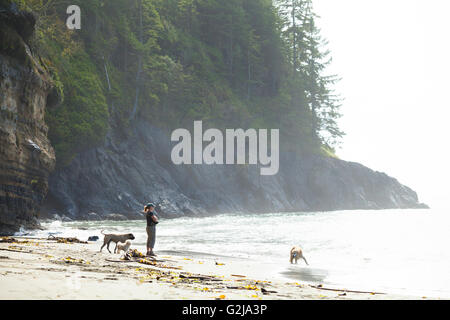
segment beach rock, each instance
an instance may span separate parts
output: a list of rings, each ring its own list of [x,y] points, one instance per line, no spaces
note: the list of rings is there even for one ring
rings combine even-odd
[[[93,241],[94,242],[99,240],[99,237],[97,236],[90,236],[88,239],[88,241]]]
[[[147,202],[157,203],[156,211],[163,217],[199,216],[221,213],[245,213],[307,211],[317,211],[361,209],[418,208],[422,207],[415,192],[384,173],[374,171],[360,164],[318,155],[298,154],[280,151],[280,172],[274,176],[261,176],[257,166],[211,166],[205,165],[177,166],[172,164],[170,156],[172,147],[169,134],[142,121],[135,123],[135,135],[125,139],[112,129],[109,133],[104,146],[87,151],[77,156],[68,167],[59,169],[50,176],[50,188],[49,195],[56,201],[61,213],[71,217],[82,217],[88,212],[94,211],[104,218],[123,221],[125,215],[128,219],[143,219],[143,215],[139,213]],[[111,212],[120,212],[121,215],[110,215]]]
[[[54,151],[47,137],[48,128],[44,121],[47,97],[52,89],[52,83],[50,77],[30,51],[27,42],[34,29],[35,21],[33,14],[19,11],[14,5],[4,6],[5,2],[1,2],[0,15],[0,159],[0,234],[11,234],[23,227],[30,229],[39,227],[37,215],[48,190],[48,177],[55,164],[55,156]]]

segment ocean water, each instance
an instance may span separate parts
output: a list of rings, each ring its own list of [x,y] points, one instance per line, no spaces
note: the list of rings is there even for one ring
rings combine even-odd
[[[380,211],[347,211],[304,213],[284,213],[241,215],[231,214],[200,218],[181,218],[168,220],[162,219],[157,227],[156,253],[169,254],[180,254],[194,257],[220,259],[244,259],[255,262],[259,268],[266,268],[268,277],[354,290],[373,291],[420,296],[450,298],[450,213],[436,210],[384,210]],[[75,236],[82,240],[94,235],[101,236],[100,230],[104,229],[109,232],[126,233],[131,232],[137,237],[133,244],[144,251],[146,239],[145,221],[125,221],[65,222],[55,221],[43,224],[46,230],[34,232],[34,236],[46,236],[53,234],[60,236]],[[293,245],[301,246],[308,261],[309,267],[300,259],[296,266],[289,263],[289,251]]]

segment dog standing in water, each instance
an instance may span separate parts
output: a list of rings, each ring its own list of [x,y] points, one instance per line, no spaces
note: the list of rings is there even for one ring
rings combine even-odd
[[[304,260],[307,265],[309,265],[306,259],[303,255],[302,249],[300,247],[296,246],[295,246],[291,249],[290,254],[290,261],[291,265],[295,260],[295,264],[297,264],[297,260],[301,258]]]

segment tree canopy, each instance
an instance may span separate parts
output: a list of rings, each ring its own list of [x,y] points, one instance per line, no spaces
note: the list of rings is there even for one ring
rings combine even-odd
[[[46,111],[50,138],[56,150],[59,165],[66,165],[78,152],[100,145],[109,129],[122,133],[124,137],[132,135],[134,122],[138,118],[169,130],[175,128],[192,125],[193,120],[203,120],[208,126],[222,128],[280,128],[280,141],[287,150],[296,151],[320,152],[324,149],[333,151],[343,135],[337,124],[341,100],[335,95],[333,87],[338,78],[324,73],[331,58],[316,23],[317,18],[309,0],[226,0],[15,0],[20,6],[36,13],[38,18],[36,35],[32,47],[52,75],[62,98],[61,105]],[[73,4],[80,6],[82,14],[82,30],[68,30],[65,26],[66,8]]]

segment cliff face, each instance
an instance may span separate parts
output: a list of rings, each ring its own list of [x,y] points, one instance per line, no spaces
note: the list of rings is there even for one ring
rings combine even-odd
[[[58,170],[51,174],[55,164],[55,155],[47,136],[48,129],[44,121],[45,109],[57,103],[58,98],[52,87],[50,78],[30,51],[27,41],[33,32],[35,21],[32,14],[21,12],[12,6],[2,7],[4,1],[0,1],[0,234],[10,234],[22,226],[28,228],[38,227],[38,217],[53,217],[55,213],[73,219],[85,219],[122,218],[111,213],[118,213],[130,218],[139,218],[143,204],[152,201],[159,205],[158,211],[166,217],[234,212],[262,212],[402,208],[422,207],[415,192],[387,175],[373,171],[361,165],[321,156],[291,154],[280,150],[280,172],[275,176],[261,176],[257,166],[209,166],[205,165],[175,166],[170,159],[171,147],[168,135],[144,122],[133,123],[135,135],[125,139],[112,128],[107,136],[103,146],[78,154],[69,166]]]
[[[0,234],[9,234],[17,230],[21,226],[29,228],[38,227],[37,213],[47,193],[49,172],[53,170],[55,162],[55,157],[53,149],[47,137],[48,129],[44,121],[45,110],[47,103],[47,98],[52,89],[49,77],[33,56],[26,42],[33,32],[35,20],[32,14],[18,11],[15,7],[0,7],[0,147]]]
[[[56,171],[50,176],[50,189],[45,211],[51,216],[55,214],[62,214],[72,219],[98,219],[107,217],[111,213],[119,213],[131,218],[141,217],[137,212],[142,209],[143,204],[152,201],[160,204],[159,212],[166,217],[234,212],[264,212],[404,208],[415,208],[422,207],[415,192],[385,174],[373,171],[361,165],[321,156],[298,156],[280,151],[280,172],[274,176],[260,176],[259,169],[255,166],[211,166],[203,165],[177,166],[173,165],[170,158],[171,148],[169,137],[161,131],[143,123],[136,123],[136,136],[126,141],[117,144],[113,135],[109,135],[104,147],[98,148],[77,156],[69,167]]]

